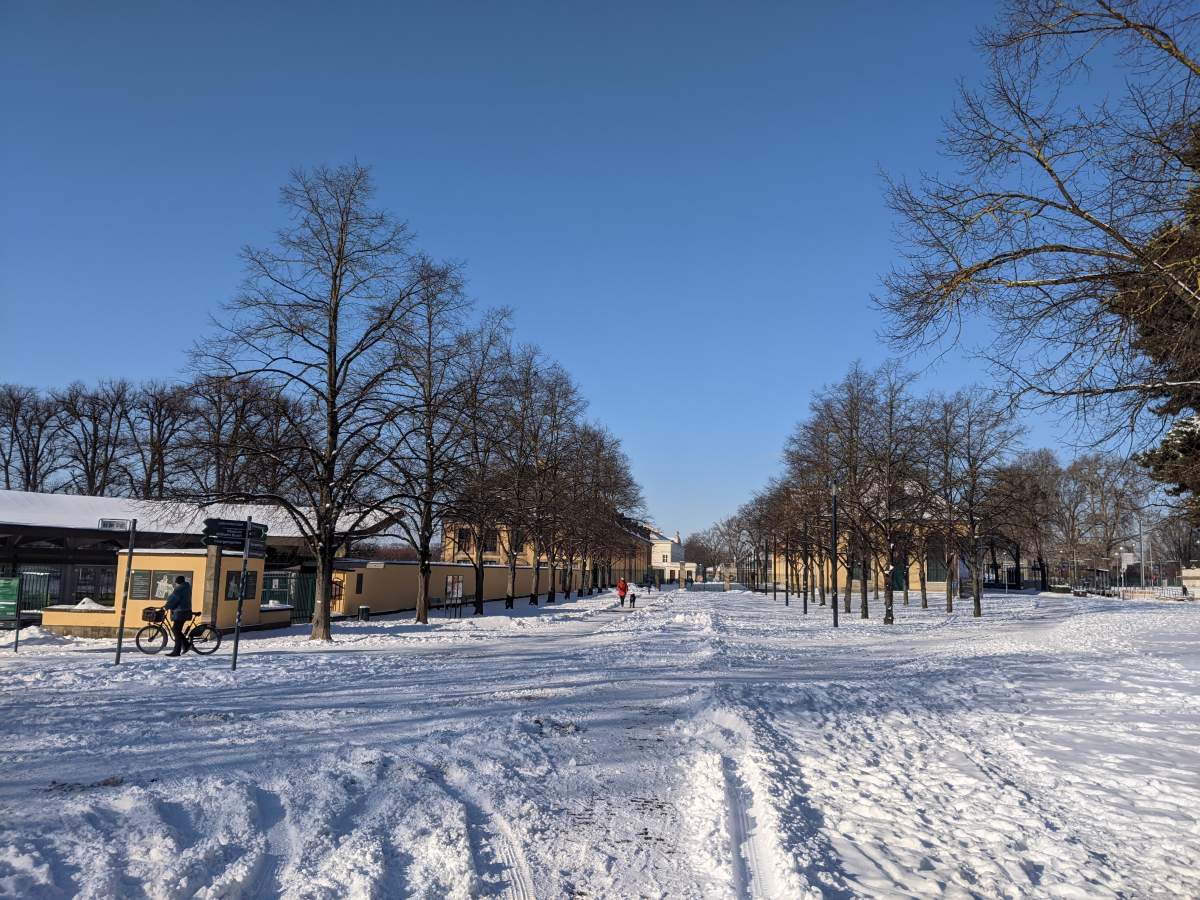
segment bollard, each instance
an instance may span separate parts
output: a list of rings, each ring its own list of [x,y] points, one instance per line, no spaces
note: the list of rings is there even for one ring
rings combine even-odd
[[[366,605],[360,605],[358,608],[358,619],[361,621],[369,621],[371,612],[370,606]]]

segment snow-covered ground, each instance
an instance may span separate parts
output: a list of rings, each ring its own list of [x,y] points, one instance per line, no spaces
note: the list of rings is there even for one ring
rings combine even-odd
[[[895,628],[848,616],[835,633],[826,607],[802,612],[757,594],[676,593],[640,596],[637,610],[618,609],[612,594],[507,614],[420,627],[405,619],[341,624],[333,649],[308,644],[301,631],[250,635],[232,674],[226,645],[214,658],[146,658],[131,650],[119,669],[111,666],[111,644],[26,633],[18,656],[0,645],[0,894],[7,896],[563,897],[1042,896],[1200,896],[1200,608],[1193,604],[988,595],[983,618],[900,606]]]

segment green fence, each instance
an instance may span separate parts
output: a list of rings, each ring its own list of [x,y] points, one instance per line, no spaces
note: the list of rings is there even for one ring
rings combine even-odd
[[[58,602],[57,595],[57,584],[52,584],[52,580],[57,581],[59,576],[55,574],[35,573],[24,573],[20,576],[20,602],[22,611],[42,610],[47,606]]]
[[[261,596],[263,604],[274,603],[292,605],[291,622],[310,622],[314,613],[316,575],[308,573],[280,572],[269,572],[264,574],[264,584]]]

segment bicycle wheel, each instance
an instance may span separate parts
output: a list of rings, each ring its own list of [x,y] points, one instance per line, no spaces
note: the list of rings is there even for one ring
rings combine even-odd
[[[137,633],[135,639],[136,646],[141,652],[152,655],[161,652],[166,645],[168,637],[167,631],[158,624],[149,624],[140,629]]]
[[[221,633],[208,624],[200,624],[191,630],[188,636],[191,648],[196,653],[202,655],[209,655],[213,653],[219,648],[221,641]]]

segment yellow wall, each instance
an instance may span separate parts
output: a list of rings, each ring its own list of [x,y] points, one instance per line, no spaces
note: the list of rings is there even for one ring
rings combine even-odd
[[[415,562],[386,562],[372,566],[366,562],[335,572],[334,579],[341,584],[340,596],[332,605],[333,613],[350,616],[356,615],[359,606],[368,606],[373,614],[384,614],[415,609],[420,570]],[[433,563],[430,581],[430,592],[433,605],[440,605],[445,598],[448,576],[463,576],[463,602],[473,601],[475,592],[475,569],[471,566],[461,564]],[[484,602],[505,599],[508,583],[508,569],[504,566],[484,566]],[[533,567],[518,566],[514,594],[517,598],[532,593]],[[550,572],[548,565],[542,564],[538,588],[539,596],[548,593]],[[577,564],[572,589],[579,590],[581,568]],[[555,575],[557,592],[561,570],[556,570]]]
[[[857,591],[861,589],[860,579],[856,578],[851,581],[849,569],[839,563],[837,572],[839,589]],[[920,590],[920,582],[921,560],[910,560],[908,575],[910,594]],[[877,586],[881,592],[885,586],[885,576],[880,572],[877,563],[867,575],[867,590],[874,590]],[[793,590],[802,589],[803,567],[800,554],[796,553],[793,558],[794,571],[792,577]],[[775,578],[782,588],[785,576],[785,559],[781,550],[773,561],[773,566]],[[927,581],[927,591],[944,592],[947,586],[944,581]],[[814,559],[810,578],[814,588],[818,580],[816,560]],[[830,567],[827,562],[823,567],[825,572],[827,590],[829,587]],[[903,589],[897,588],[898,593]]]
[[[115,635],[119,622],[128,564],[128,552],[120,552],[117,559],[116,600],[113,609],[101,611],[80,611],[50,607],[42,613],[42,625],[50,629],[107,628]],[[140,571],[182,573],[190,577],[192,586],[192,607],[194,612],[202,612],[207,555],[192,553],[140,553],[135,549],[133,563],[135,575]],[[260,598],[263,581],[264,560],[252,557],[248,562],[248,570],[257,573],[255,594],[247,597],[243,607],[242,624],[248,626],[260,624]],[[125,633],[134,633],[143,626],[142,610],[162,606],[166,598],[157,596],[150,599],[130,599],[126,606]],[[236,621],[237,601],[221,599],[218,604],[217,627],[222,630],[232,629]],[[227,571],[241,572],[241,554],[225,554],[222,560],[221,590],[223,595]],[[156,586],[152,583],[152,593]]]

